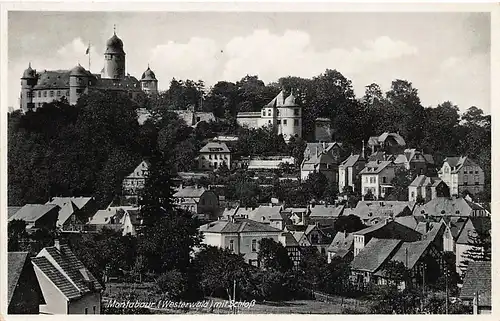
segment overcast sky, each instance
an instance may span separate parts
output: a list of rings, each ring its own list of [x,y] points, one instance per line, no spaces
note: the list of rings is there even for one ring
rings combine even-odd
[[[210,86],[220,80],[237,81],[247,74],[256,75],[267,83],[284,76],[314,77],[327,69],[336,69],[352,81],[356,96],[362,97],[366,85],[375,82],[385,91],[390,88],[391,81],[398,78],[409,80],[419,91],[423,106],[434,106],[449,99],[463,111],[474,105],[490,114],[490,15],[486,13],[264,13],[224,13],[180,12],[176,13],[60,12],[9,12],[9,34],[8,49],[9,105],[17,108],[20,88],[20,76],[29,63],[37,70],[70,69],[78,63],[88,69],[88,58],[85,54],[86,46],[91,43],[91,71],[98,74],[103,66],[106,40],[112,36],[115,23],[118,36],[124,41],[127,72],[139,78],[149,63],[158,78],[160,89],[168,89],[171,78],[203,80]]]

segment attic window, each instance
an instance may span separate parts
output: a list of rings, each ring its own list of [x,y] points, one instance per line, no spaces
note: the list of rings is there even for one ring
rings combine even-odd
[[[459,214],[460,214],[460,211],[458,210],[454,213]]]

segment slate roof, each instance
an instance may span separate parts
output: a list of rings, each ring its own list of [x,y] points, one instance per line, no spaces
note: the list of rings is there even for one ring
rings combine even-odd
[[[60,208],[58,217],[57,222],[57,226],[62,226],[69,218],[78,208],[72,201],[70,197],[61,198],[63,197],[54,199],[50,202],[46,203],[47,204],[54,204],[59,206]]]
[[[313,207],[314,206],[310,206],[309,211],[310,209],[310,217],[333,217],[335,218],[341,215],[344,209],[345,205],[333,206],[335,205],[327,205],[317,204]]]
[[[117,214],[117,209],[107,209],[103,210],[98,210],[94,215],[90,221],[89,224],[105,224],[109,223],[109,219]]]
[[[351,268],[354,270],[368,271],[373,273],[377,271],[381,266],[385,262],[386,262],[391,255],[403,241],[399,240],[389,239],[382,239],[372,238],[368,243],[354,258],[351,264]]]
[[[71,201],[78,209],[81,209],[94,198],[90,197],[78,196],[80,197],[54,197],[48,202],[45,204],[54,204],[59,205],[61,208],[63,204]]]
[[[463,285],[461,289],[460,296],[461,299],[466,299],[471,300],[474,298],[474,294],[478,292],[478,300],[479,305],[484,306],[491,306],[491,272],[491,262],[487,261],[483,261],[479,262],[469,262],[467,270],[465,274]]]
[[[53,204],[27,204],[8,219],[10,220],[23,220],[27,222],[34,222],[36,221],[52,210],[60,206]]]
[[[452,173],[456,173],[457,172],[467,163],[468,166],[478,166],[477,163],[470,158],[466,156],[461,156],[459,157],[449,157],[445,158],[444,163],[448,163],[452,169]]]
[[[436,177],[429,177],[425,175],[419,175],[411,182],[409,186],[418,187],[436,186],[436,185],[442,181],[440,178]]]
[[[393,137],[399,145],[403,146],[407,145],[406,144],[403,138],[399,134],[395,133],[384,132],[384,133],[379,136],[374,136],[370,137],[368,141],[368,145],[378,145],[383,142],[389,137]]]
[[[265,224],[248,219],[238,219],[233,222],[225,220],[220,220],[203,225],[199,228],[201,232],[222,233],[234,233],[257,232],[274,232],[272,233],[281,232],[279,229],[272,227],[267,224]]]
[[[9,219],[21,209],[23,207],[15,206],[9,206],[8,209],[7,214],[8,212],[8,219]]]
[[[360,174],[377,174],[381,172],[387,167],[394,163],[391,161],[371,161],[366,164],[364,169],[360,171]]]
[[[359,201],[354,210],[355,214],[362,219],[367,219],[377,217],[396,217],[404,211],[407,206],[410,211],[412,205],[410,202],[400,201]]]
[[[200,153],[230,153],[230,151],[228,147],[225,143],[214,142],[210,142],[208,143],[200,149]]]
[[[412,269],[415,265],[432,243],[432,240],[423,240],[425,241],[408,242],[404,242],[391,259],[393,261],[398,261],[403,263],[407,268]]]
[[[27,259],[28,259],[28,252],[8,252],[8,274],[7,272],[8,280],[8,303],[10,304],[15,289],[18,283],[19,279],[21,275]]]
[[[299,244],[298,242],[292,234],[293,233],[287,232],[286,231],[283,235],[285,236],[285,246],[289,247],[292,246],[299,246]]]
[[[455,216],[471,216],[473,210],[485,210],[479,205],[468,201],[463,198],[449,197],[437,197],[422,205],[416,206],[413,212],[415,216],[416,215],[421,215],[426,214],[434,216],[452,215]]]
[[[491,217],[470,217],[461,231],[455,243],[464,244],[468,244],[470,241],[469,236],[470,234],[475,235],[476,232],[483,233],[487,233],[485,232],[491,231]]]
[[[188,186],[180,189],[175,193],[174,193],[173,197],[178,198],[200,198],[202,195],[206,190],[206,189],[202,187]]]
[[[76,257],[67,245],[62,244],[59,249],[55,247],[46,247],[36,257],[32,259],[33,264],[43,272],[59,289],[68,299],[76,299],[88,293],[102,291],[102,287],[91,273]],[[88,281],[84,280],[87,276]]]
[[[341,165],[342,166],[345,168],[354,166],[361,158],[362,161],[361,155],[350,155],[347,159],[342,162]]]
[[[38,78],[37,83],[34,87],[35,90],[40,89],[69,89],[69,78],[70,70],[55,70],[53,71],[44,71],[37,73]]]
[[[410,215],[411,216],[406,216],[398,217],[394,219],[396,222],[400,224],[416,230],[419,223],[417,219],[414,216]]]
[[[328,249],[329,252],[335,252],[336,255],[341,257],[345,256],[348,252],[352,250],[354,245],[354,234],[350,233],[338,232],[329,246]]]
[[[255,209],[254,211],[250,212],[248,218],[258,222],[268,222],[272,220],[281,220],[283,219],[280,213],[282,208],[281,206],[268,206],[262,205]],[[264,216],[264,220],[262,219]]]

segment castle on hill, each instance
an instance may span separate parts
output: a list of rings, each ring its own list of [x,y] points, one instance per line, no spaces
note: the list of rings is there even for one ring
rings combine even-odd
[[[93,74],[79,64],[70,70],[55,70],[38,72],[32,68],[30,63],[28,68],[24,72],[21,79],[20,108],[25,112],[29,110],[34,111],[45,103],[49,103],[55,100],[65,97],[71,105],[74,105],[82,95],[87,93],[92,90],[120,91],[126,92],[131,99],[135,99],[142,94],[156,94],[158,90],[158,81],[153,71],[148,67],[139,80],[133,76],[126,74],[125,65],[125,58],[126,54],[123,48],[123,42],[114,32],[113,36],[106,42],[106,50],[104,54],[104,67],[99,74]]]

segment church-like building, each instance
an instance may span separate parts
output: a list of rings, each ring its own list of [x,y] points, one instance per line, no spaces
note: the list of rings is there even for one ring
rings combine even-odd
[[[104,67],[99,74],[93,74],[88,70],[78,64],[72,70],[58,70],[38,72],[29,65],[22,75],[21,82],[20,107],[24,112],[30,110],[34,111],[45,103],[49,103],[55,100],[65,97],[71,105],[76,104],[81,95],[85,94],[92,90],[102,90],[121,91],[126,92],[131,99],[136,99],[138,95],[144,94],[155,94],[158,90],[158,81],[153,71],[148,66],[147,70],[143,73],[140,80],[126,73],[125,66],[125,53],[122,40],[118,38],[115,32],[111,38],[106,42],[106,50],[104,54]]]

